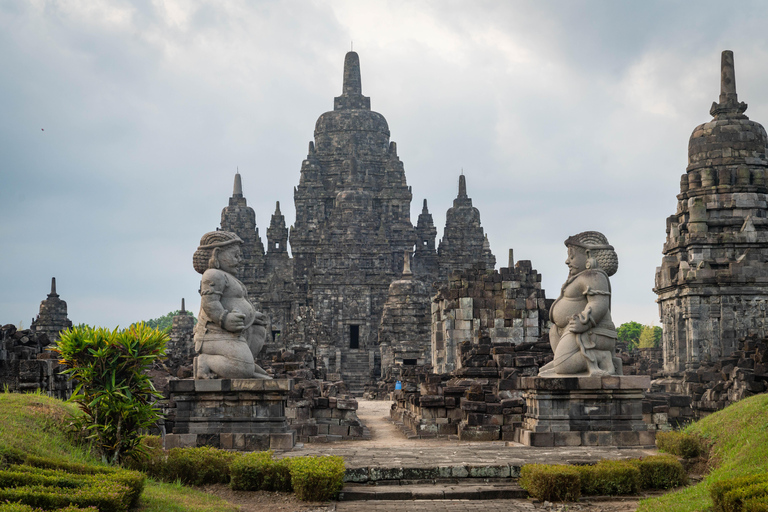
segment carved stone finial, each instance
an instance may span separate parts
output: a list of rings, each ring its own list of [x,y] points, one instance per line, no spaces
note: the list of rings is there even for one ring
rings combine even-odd
[[[406,250],[405,249],[404,254],[404,255],[403,277],[408,277],[412,276],[410,256],[411,256],[410,251]]]
[[[346,53],[344,65],[343,88],[342,95],[362,95],[361,78],[359,57],[357,53],[353,51]]]
[[[459,178],[459,187],[458,196],[456,197],[462,198],[466,198],[467,196],[466,185],[466,180],[462,170],[462,173]]]
[[[422,214],[428,214],[429,212],[428,210],[427,199],[424,199],[423,201],[423,205]]]
[[[237,172],[234,179],[233,196],[234,197],[242,197],[243,195],[241,177],[241,175]]]
[[[276,201],[276,206],[275,215],[281,215],[280,206],[280,205],[279,201]]]
[[[182,315],[186,314],[185,305],[185,300],[186,299],[182,298],[181,303],[181,313]]]
[[[508,268],[512,269],[513,267],[514,269],[514,261],[513,250],[511,247],[508,252]]]
[[[58,297],[58,295],[56,291],[56,278],[54,277],[52,277],[51,284],[51,291],[49,295],[49,296],[54,297]]]
[[[723,115],[739,115],[746,111],[748,105],[743,102],[739,102],[736,90],[735,69],[733,52],[729,50],[724,50],[721,55],[721,86],[719,98],[719,103],[713,103],[709,113],[714,116]]]

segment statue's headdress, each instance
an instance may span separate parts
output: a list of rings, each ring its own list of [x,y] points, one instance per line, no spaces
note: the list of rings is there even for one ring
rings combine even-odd
[[[618,258],[613,246],[609,244],[606,237],[601,233],[594,231],[587,231],[574,235],[565,240],[565,245],[578,247],[588,251],[589,257],[587,263],[587,268],[599,268],[605,271],[609,277],[614,275],[618,269]]]
[[[243,240],[235,233],[224,231],[214,231],[206,233],[201,239],[199,246],[195,252],[193,258],[193,266],[198,273],[203,274],[207,269],[215,267],[215,256],[219,249],[237,243],[243,244]]]

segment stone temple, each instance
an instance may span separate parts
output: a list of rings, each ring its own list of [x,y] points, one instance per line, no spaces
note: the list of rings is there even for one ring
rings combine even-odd
[[[406,334],[408,348],[397,361],[430,361],[430,298],[436,285],[456,271],[478,266],[492,270],[496,262],[480,222],[480,215],[467,194],[466,177],[460,175],[457,196],[448,212],[444,235],[436,249],[436,230],[425,199],[415,227],[410,220],[412,193],[385,118],[371,109],[370,98],[362,94],[359,54],[350,51],[345,57],[342,94],[334,99],[334,109],[321,115],[316,122],[314,136],[301,167],[298,186],[294,188],[295,224],[288,229],[278,203],[267,231],[266,249],[261,240],[253,212],[242,193],[242,177],[236,174],[233,194],[221,215],[221,229],[237,233],[243,240],[244,265],[240,276],[257,308],[270,316],[272,343],[265,348],[266,353],[288,347],[311,348],[320,366],[328,373],[339,374],[353,393],[360,394],[364,385],[381,375],[380,325],[385,304],[402,304],[410,312],[412,299],[406,296],[389,298],[415,286],[422,304],[411,326],[413,331]],[[394,361],[391,320],[402,312],[389,312],[382,333],[386,333],[386,361]],[[406,257],[412,258],[412,271],[402,274]]]
[[[737,351],[737,339],[746,335],[765,337],[768,332],[765,309],[768,305],[768,151],[768,137],[763,126],[744,115],[747,105],[737,100],[733,52],[723,51],[721,65],[721,92],[718,101],[711,106],[712,120],[695,128],[689,142],[688,167],[682,177],[676,213],[667,219],[667,237],[664,244],[662,265],[656,270],[655,285],[663,328],[664,372],[673,373],[697,369],[701,365]]]

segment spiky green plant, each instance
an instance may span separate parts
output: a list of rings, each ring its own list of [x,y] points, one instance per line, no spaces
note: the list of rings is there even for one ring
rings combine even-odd
[[[165,354],[167,335],[142,323],[121,332],[104,328],[78,327],[62,332],[59,342],[53,350],[60,355],[60,362],[69,367],[66,371],[77,383],[70,400],[78,405],[85,414],[83,426],[106,462],[114,464],[122,461],[124,457],[141,451],[140,435],[157,422],[161,414],[153,402],[160,397],[147,373],[153,362]]]

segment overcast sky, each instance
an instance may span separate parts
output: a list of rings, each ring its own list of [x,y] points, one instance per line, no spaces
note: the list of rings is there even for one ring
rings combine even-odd
[[[708,110],[719,94],[720,51],[734,50],[739,99],[749,104],[748,117],[768,124],[768,2],[466,1],[145,1],[139,2],[3,0],[0,9],[0,322],[29,325],[55,276],[72,321],[113,327],[160,316],[186,302],[189,310],[197,311],[199,278],[190,260],[202,234],[216,228],[231,192],[234,170],[241,169],[245,197],[254,209],[263,239],[277,200],[290,225],[295,217],[292,194],[318,116],[333,107],[333,97],[341,93],[343,59],[352,42],[361,59],[363,93],[387,120],[414,195],[410,214],[414,224],[426,197],[440,235],[463,168],[469,195],[478,209],[499,267],[506,266],[509,247],[517,259],[529,259],[542,276],[547,296],[555,299],[566,276],[564,238],[583,230],[600,230],[617,249],[621,267],[612,279],[614,320],[659,324],[653,284],[655,267],[660,265],[666,217],[675,212],[680,175],[686,171],[688,138],[695,126],[710,119]]]

